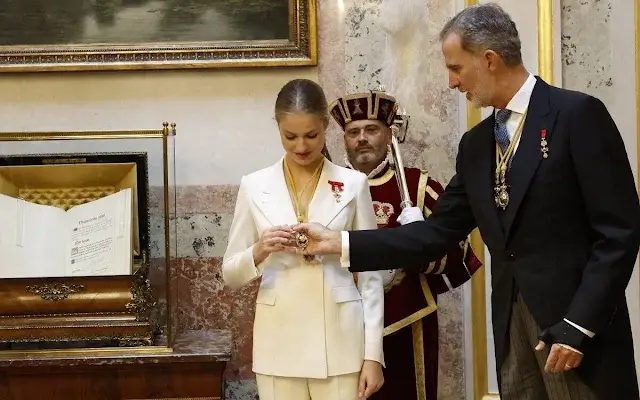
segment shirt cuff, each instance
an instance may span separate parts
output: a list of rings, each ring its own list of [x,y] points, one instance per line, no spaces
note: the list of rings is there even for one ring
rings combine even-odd
[[[596,334],[592,332],[570,321],[565,318],[564,321],[568,324],[579,330],[581,332],[591,338],[593,338],[595,335]]]
[[[341,234],[341,245],[342,247],[341,252],[341,256],[340,260],[342,268],[350,268],[349,249],[349,236],[348,231],[342,231]]]
[[[571,350],[581,355],[583,355],[584,354],[580,351],[570,346],[561,343],[557,343],[562,347]]]

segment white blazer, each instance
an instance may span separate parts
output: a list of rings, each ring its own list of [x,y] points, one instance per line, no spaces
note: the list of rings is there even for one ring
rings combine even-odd
[[[252,249],[265,229],[278,225],[293,225],[297,223],[295,212],[287,189],[282,159],[274,165],[243,177],[241,181],[227,248],[222,264],[223,278],[226,285],[235,289],[240,288],[257,278],[262,278],[257,298],[253,334],[253,371],[260,374],[287,377],[322,378],[338,375],[359,372],[364,359],[377,361],[384,365],[382,341],[383,337],[384,292],[381,272],[358,273],[357,286],[352,274],[340,265],[340,256],[321,256],[317,264],[307,264],[300,255],[279,252],[273,253],[258,266],[254,265]],[[341,167],[325,160],[315,194],[309,206],[309,221],[318,222],[336,231],[348,230],[373,229],[377,228],[367,177],[362,173]],[[334,197],[329,181],[343,182],[343,191],[338,202]]]

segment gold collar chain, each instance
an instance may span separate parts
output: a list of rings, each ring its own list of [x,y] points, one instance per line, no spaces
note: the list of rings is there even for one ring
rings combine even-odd
[[[284,162],[285,172],[288,185],[291,189],[293,200],[294,210],[296,214],[297,220],[300,223],[304,222],[307,217],[306,212],[308,208],[308,203],[306,209],[301,204],[304,193],[311,182],[315,180],[309,200],[310,203],[316,191],[319,180],[320,173],[324,163],[324,157],[321,161],[309,180],[305,185],[300,193],[298,194],[292,174],[285,157]]]
[[[297,193],[295,182],[285,158],[284,161],[285,173],[288,185],[291,191],[291,197],[293,197],[294,208],[298,222],[300,223],[304,222],[307,217],[301,205],[302,196],[311,182],[315,180],[313,187],[313,190],[309,198],[309,202],[307,205],[307,209],[314,196],[319,181],[320,173],[324,164],[325,159],[323,158],[307,183],[303,188],[300,194]],[[305,250],[309,242],[309,236],[304,232],[298,232],[296,235],[296,246],[302,250]],[[303,258],[309,265],[315,261],[316,257],[311,255],[304,255]]]
[[[506,209],[509,203],[510,199],[506,175],[510,163],[513,156],[514,150],[522,134],[524,122],[526,118],[528,109],[524,113],[520,120],[513,138],[503,155],[502,149],[498,143],[496,143],[496,167],[495,174],[494,199],[496,206],[504,210]]]

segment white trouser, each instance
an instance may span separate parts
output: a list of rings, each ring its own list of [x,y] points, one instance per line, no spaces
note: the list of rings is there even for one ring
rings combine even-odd
[[[259,400],[359,400],[358,395],[358,391],[359,373],[348,374],[329,377],[325,379],[316,379],[284,377],[256,374],[256,378],[259,396]]]

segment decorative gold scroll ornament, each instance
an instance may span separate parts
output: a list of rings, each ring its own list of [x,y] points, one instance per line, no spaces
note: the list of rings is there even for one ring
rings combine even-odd
[[[48,284],[30,285],[26,286],[26,291],[30,293],[38,294],[43,300],[57,302],[66,299],[70,294],[79,293],[85,289],[84,285],[66,284],[54,283],[52,284]]]
[[[324,157],[320,162],[313,174],[300,193],[297,192],[296,186],[287,162],[285,157],[284,164],[286,177],[293,201],[298,223],[302,223],[306,221],[307,217],[308,205],[305,207],[301,204],[303,195],[308,186],[313,182],[313,190],[309,198],[309,203],[315,194],[315,193],[324,162]],[[296,245],[300,250],[305,251],[309,243],[309,238],[306,232],[296,232]],[[315,256],[309,255],[303,255],[304,259],[307,263],[311,263],[315,258]]]

